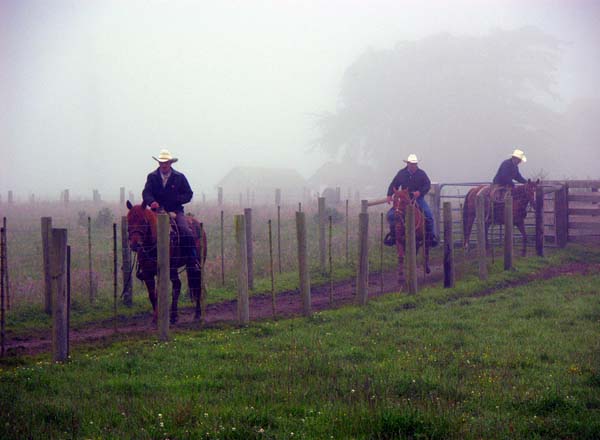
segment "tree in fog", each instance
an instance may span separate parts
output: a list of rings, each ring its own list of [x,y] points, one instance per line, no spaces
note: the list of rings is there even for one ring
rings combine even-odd
[[[402,164],[401,160],[411,152],[417,153],[423,160],[424,166],[433,178],[456,179],[490,178],[500,161],[507,157],[514,146],[524,146],[528,152],[554,149],[552,129],[557,117],[545,103],[559,98],[553,92],[559,52],[559,42],[532,27],[512,31],[496,31],[484,37],[463,37],[441,34],[412,42],[400,42],[391,50],[367,50],[345,71],[337,111],[319,116],[320,137],[317,146],[334,157],[351,158],[355,161],[373,164],[387,179]]]

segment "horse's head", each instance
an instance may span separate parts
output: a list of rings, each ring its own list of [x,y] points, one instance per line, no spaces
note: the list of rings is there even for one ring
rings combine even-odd
[[[523,186],[523,197],[526,202],[526,205],[534,205],[535,200],[535,196],[538,185],[540,181],[538,178],[535,182],[529,179]]]
[[[404,212],[407,206],[411,203],[412,197],[408,190],[404,189],[405,190],[394,190],[393,199],[392,197],[393,203],[393,209]]]
[[[148,244],[156,235],[156,217],[155,213],[148,209],[144,203],[140,205],[132,205],[131,202],[127,201],[126,205],[128,209],[127,218],[129,245],[130,244],[130,249],[136,252],[146,244]]]

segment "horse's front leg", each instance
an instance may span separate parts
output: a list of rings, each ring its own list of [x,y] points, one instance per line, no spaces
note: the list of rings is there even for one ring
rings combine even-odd
[[[177,272],[177,269],[172,270],[170,275],[172,286],[172,301],[170,313],[170,323],[175,324],[178,320],[178,300],[180,293],[182,284]]]
[[[188,288],[190,292],[191,299],[195,302],[195,314],[194,319],[198,321],[201,316],[201,303],[202,281],[202,272],[196,268],[188,267],[187,270],[188,284]]]
[[[522,249],[521,254],[524,258],[526,256],[527,238],[525,226],[524,222],[520,222],[516,224],[521,234],[522,238]]]
[[[157,322],[157,299],[156,286],[154,277],[144,279],[144,282],[148,291],[148,295],[153,309],[153,315],[152,322],[155,323]]]

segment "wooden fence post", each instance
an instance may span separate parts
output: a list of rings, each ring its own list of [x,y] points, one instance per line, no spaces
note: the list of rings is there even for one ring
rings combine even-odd
[[[5,232],[4,228],[1,228],[0,233],[0,356],[4,358],[5,352],[5,278],[4,274],[5,268],[5,264],[4,264],[6,252],[5,247]]]
[[[380,257],[380,262],[379,266],[380,270],[380,294],[383,294],[384,290],[384,277],[383,264],[384,232],[384,214],[382,211],[380,214],[380,237],[379,241]]]
[[[361,213],[367,213],[368,211],[368,200],[361,200]]]
[[[486,280],[488,277],[486,248],[485,219],[485,202],[483,193],[478,193],[476,197],[476,213],[477,235],[478,262],[479,276],[480,280]]]
[[[222,209],[220,212],[220,244],[221,266],[221,283],[223,287],[225,284],[225,274],[224,251],[224,213]]]
[[[333,303],[333,270],[332,247],[332,234],[333,236],[332,229],[333,229],[332,224],[332,216],[327,217],[329,221],[328,228],[328,247],[329,279],[329,301],[331,306]]]
[[[366,305],[368,301],[368,278],[369,274],[368,261],[368,233],[369,215],[365,212],[361,212],[359,215],[359,226],[358,249],[358,259],[357,284],[357,292],[358,300],[361,305]]]
[[[131,252],[129,247],[128,234],[127,217],[122,215],[121,222],[121,229],[122,261],[123,292],[123,302],[125,306],[130,307],[132,306],[133,287]]]
[[[237,280],[237,311],[238,323],[241,325],[247,325],[249,322],[249,309],[248,286],[248,273],[247,242],[245,220],[244,215],[235,215],[234,219],[236,246],[236,266],[238,275]]]
[[[88,216],[88,268],[89,290],[89,297],[90,303],[93,303],[95,294],[93,285],[92,272],[92,250],[91,227],[91,217]]]
[[[117,302],[118,294],[117,296],[118,280],[118,265],[117,242],[117,224],[113,222],[113,326],[115,333],[117,330]]]
[[[50,239],[52,227],[52,217],[41,217],[42,248],[44,283],[45,312],[49,315],[52,313],[52,295],[51,288],[50,265]]]
[[[276,314],[276,299],[274,283],[274,269],[273,252],[272,229],[272,223],[270,218],[268,221],[268,231],[269,253],[270,258],[269,263],[269,269],[271,285],[272,309],[273,318]]]
[[[278,263],[278,269],[280,275],[282,273],[281,260],[281,212],[279,204],[277,207],[277,241]]]
[[[67,303],[66,292],[66,265],[67,243],[67,229],[52,229],[50,240],[50,268],[52,295],[52,319],[53,325],[52,329],[53,359],[56,362],[64,362],[68,356],[67,342],[68,338],[67,318],[66,307]]]
[[[120,187],[120,199],[119,197],[120,208],[123,209],[123,207],[125,204],[125,187]]]
[[[252,208],[245,208],[244,211],[245,222],[246,236],[247,250],[247,254],[248,286],[250,290],[254,289],[253,276],[254,271],[253,250],[253,243],[252,220]]]
[[[275,203],[277,206],[281,205],[281,189],[277,188],[275,191]]]
[[[326,274],[326,250],[325,227],[325,197],[318,197],[318,232],[319,254],[319,267],[322,274]]]
[[[544,194],[542,186],[536,188],[535,209],[535,223],[536,245],[536,252],[537,256],[542,257],[544,256]]]
[[[345,259],[347,265],[349,262],[349,201],[350,200],[346,199],[345,204]]]
[[[70,354],[70,323],[71,301],[71,246],[67,244],[66,263],[66,311],[67,341],[67,358]]]
[[[509,192],[505,198],[504,223],[505,227],[504,244],[504,270],[511,270],[513,267],[513,201],[512,196]]]
[[[555,192],[555,220],[556,242],[557,247],[562,248],[566,247],[568,239],[568,187],[565,183],[559,190]]]
[[[416,251],[415,220],[415,205],[409,204],[407,208],[405,230],[405,247],[407,267],[407,275],[406,280],[408,292],[410,294],[417,294],[417,274]]]
[[[223,204],[223,189],[222,187],[218,187],[218,206],[222,206]]]
[[[5,287],[5,294],[6,306],[7,310],[10,310],[10,284],[9,280],[8,259],[8,251],[7,228],[7,218],[3,217],[4,241],[5,254],[4,263],[4,274],[3,272]]]
[[[431,185],[431,197],[433,212],[435,229],[434,233],[438,238],[440,235],[439,227],[441,220],[441,193],[440,184],[436,183]]]
[[[158,310],[158,319],[159,339],[164,342],[169,341],[169,303],[168,299],[169,291],[170,272],[169,251],[169,241],[170,223],[168,214],[163,213],[158,214],[157,235],[157,270],[158,280],[157,284]]]
[[[444,251],[444,288],[453,288],[455,285],[454,252],[453,226],[452,217],[452,210],[450,202],[444,202],[443,205]]]
[[[198,314],[200,319],[200,325],[204,325],[206,321],[206,316],[207,292],[205,286],[205,262],[203,256],[205,252],[204,247],[204,242],[203,238],[205,233],[204,230],[204,223],[200,221],[199,228],[199,266],[198,270],[199,270],[200,285],[198,287],[198,297],[196,298],[195,311],[195,319],[198,319]],[[188,287],[191,291],[191,287]]]
[[[311,316],[311,302],[310,277],[308,267],[307,235],[306,230],[306,214],[303,212],[296,212],[296,225],[298,249],[299,273],[300,290],[303,307],[303,316]]]

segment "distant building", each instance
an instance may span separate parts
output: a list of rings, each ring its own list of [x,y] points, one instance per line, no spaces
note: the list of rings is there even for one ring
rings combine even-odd
[[[281,189],[281,203],[291,204],[302,201],[307,188],[307,181],[296,170],[287,168],[245,167],[239,166],[232,169],[217,183],[217,187],[223,187],[223,198],[226,203],[237,204],[241,200],[243,205],[248,206],[256,204],[274,204],[276,189]]]

